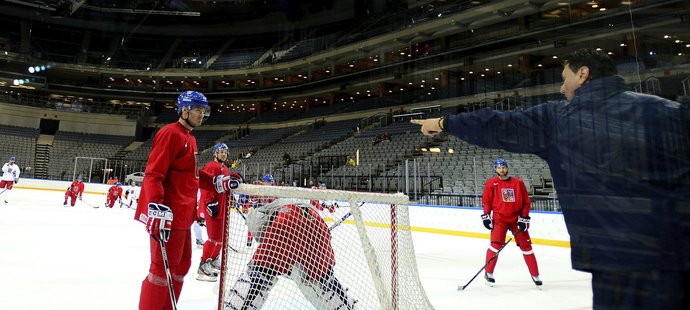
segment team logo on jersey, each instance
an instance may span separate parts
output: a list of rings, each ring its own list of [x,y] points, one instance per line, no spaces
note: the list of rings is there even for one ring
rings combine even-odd
[[[516,201],[514,189],[510,188],[503,188],[502,190],[501,188],[503,202],[514,202]]]

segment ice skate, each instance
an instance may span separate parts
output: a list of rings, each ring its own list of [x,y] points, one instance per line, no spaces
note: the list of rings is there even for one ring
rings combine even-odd
[[[216,272],[219,273],[221,265],[220,257],[221,256],[217,257],[211,261],[211,265]]]
[[[64,201],[63,204],[64,207],[67,207],[67,201]]]
[[[212,261],[209,257],[205,262],[200,263],[196,279],[200,281],[213,282],[217,281],[218,277],[218,273],[213,269],[212,265]]]
[[[540,290],[543,284],[543,283],[539,277],[540,276],[533,276],[531,277],[534,283],[537,287]]]
[[[488,286],[493,287],[495,283],[495,279],[492,273],[485,273],[485,277],[486,283]]]
[[[248,239],[246,245],[248,247],[252,247],[253,244],[252,239]]]

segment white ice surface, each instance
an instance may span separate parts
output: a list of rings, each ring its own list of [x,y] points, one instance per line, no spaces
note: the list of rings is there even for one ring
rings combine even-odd
[[[0,309],[73,309],[137,309],[141,281],[147,276],[149,260],[148,238],[143,225],[133,220],[133,209],[103,209],[105,195],[85,194],[84,201],[101,206],[98,210],[79,202],[75,208],[62,206],[64,192],[19,189],[14,189],[8,205],[0,204]],[[421,280],[432,304],[438,309],[505,309],[512,308],[536,310],[592,309],[591,275],[571,270],[569,255],[570,250],[566,248],[534,245],[544,286],[542,291],[535,289],[519,250],[512,242],[501,254],[495,273],[497,283],[493,288],[485,286],[481,273],[465,291],[457,291],[458,286],[464,285],[483,265],[488,240],[426,233],[415,233],[414,238]],[[213,291],[214,284],[194,280],[202,249],[194,246],[192,268],[187,276],[178,308],[182,310],[213,309],[217,298]]]

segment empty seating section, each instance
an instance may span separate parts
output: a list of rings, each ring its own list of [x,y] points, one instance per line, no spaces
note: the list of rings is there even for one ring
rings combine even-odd
[[[511,175],[523,178],[531,195],[547,198],[555,198],[551,176],[545,161],[533,155],[509,153],[501,150],[484,149],[467,143],[450,136],[443,138],[430,138],[419,134],[419,127],[402,119],[385,126],[380,126],[378,121],[371,127],[363,127],[358,118],[283,128],[261,129],[250,129],[247,135],[235,140],[222,140],[237,136],[226,130],[194,130],[201,156],[200,167],[212,159],[211,147],[219,140],[229,145],[229,160],[242,158],[241,169],[250,169],[253,176],[270,171],[300,167],[316,162],[321,158],[334,157],[337,163],[330,167],[316,167],[312,177],[329,181],[331,187],[348,189],[357,188],[370,188],[374,191],[404,191],[405,177],[405,160],[408,160],[408,171],[412,171],[425,180],[433,179],[442,182],[442,187],[434,187],[433,194],[473,196],[481,195],[485,181],[495,175],[492,162],[498,157],[503,157],[509,162]],[[70,179],[74,168],[75,157],[110,158],[132,142],[132,137],[57,132],[53,144],[48,171],[49,179]],[[1,135],[0,154],[5,157],[17,156],[20,166],[32,166],[38,129],[1,126],[2,131],[10,134]],[[147,161],[153,139],[149,139],[138,148],[124,155],[123,160]],[[420,108],[413,111],[423,113],[422,117],[432,117],[454,113],[455,108],[441,108],[437,106]],[[348,156],[355,158],[359,150],[359,163],[355,166],[341,164],[339,159]],[[103,162],[94,162],[94,167],[85,167],[79,164],[77,173],[89,173],[83,169],[102,169]],[[365,184],[353,184],[369,177],[373,177]],[[287,153],[292,161],[288,164],[282,157]]]
[[[34,175],[31,170],[26,170],[25,167],[34,167],[34,159],[36,141],[39,133],[39,130],[35,128],[30,128],[0,125],[0,148],[0,161],[2,164],[7,163],[9,158],[14,155],[17,158],[16,163],[22,170],[21,172],[25,177]]]
[[[426,152],[419,160],[419,170],[423,172],[428,170],[431,174],[443,177],[443,189],[437,192],[467,195],[482,194],[485,181],[489,178],[495,176],[493,165],[495,159],[501,157],[508,161],[511,175],[519,177],[524,180],[530,194],[540,194],[534,190],[543,189],[545,180],[550,180],[550,173],[545,161],[535,155],[510,153],[502,150],[486,149],[469,144],[449,135],[448,139],[439,146],[440,152]],[[453,149],[453,153],[449,153],[449,149]]]
[[[217,139],[221,138],[224,135],[230,131],[224,130],[195,130],[192,132],[195,137],[197,141],[197,145],[199,152],[212,147],[215,145]]]
[[[249,134],[237,140],[229,141],[223,141],[229,146],[229,159],[244,158],[244,154],[251,152],[253,154],[250,158],[242,159],[246,165],[256,160],[255,155],[257,154],[257,150],[264,148],[277,142],[281,139],[288,135],[297,132],[305,127],[288,127],[286,128],[264,129],[254,129],[249,132]],[[210,160],[211,154],[207,157],[203,155],[202,159]],[[281,160],[278,157],[276,161]]]
[[[311,38],[302,40],[296,43],[291,47],[287,51],[279,60],[281,62],[286,62],[311,55],[312,54],[317,51],[324,50],[337,40],[341,34],[339,31],[338,33],[334,33],[315,38]]]
[[[133,137],[92,134],[86,134],[58,131],[55,136],[52,146],[48,170],[48,177],[52,179],[70,179],[75,166],[75,157],[104,158],[109,158],[132,142]],[[80,162],[77,168],[77,174],[86,174],[90,171],[97,172],[101,169],[105,168],[105,161],[97,160],[92,167],[88,162]]]
[[[179,115],[178,115],[176,110],[164,110],[157,116],[155,121],[156,123],[167,124],[172,123],[178,120],[179,119]]]
[[[357,126],[359,119],[334,122],[328,122],[317,128],[310,126],[302,127],[294,134],[260,150],[248,160],[245,160],[245,163],[257,164],[269,167],[278,167],[286,164],[283,160],[284,154],[288,154],[293,162],[297,161],[315,153],[327,147],[334,141],[338,141],[351,134]]]
[[[359,149],[359,165],[355,166],[349,166],[345,165],[338,167],[327,173],[327,175],[334,175],[359,176],[372,174],[373,176],[379,175],[390,165],[396,165],[407,157],[411,157],[416,149],[418,149],[426,143],[428,138],[418,133],[417,125],[414,125],[407,122],[399,122],[383,127],[379,127],[366,130],[314,155],[317,156],[350,156],[354,158]],[[377,135],[390,134],[390,141],[375,142]]]
[[[143,161],[147,161],[152,145],[152,138],[147,140],[141,145],[136,149],[130,152],[124,156],[124,159],[130,160]]]
[[[243,113],[212,113],[211,116],[203,123],[209,125],[214,124],[221,125],[238,124],[242,124],[247,123],[252,120],[255,116],[255,112],[245,112]]]
[[[218,70],[227,69],[236,69],[250,66],[253,63],[260,57],[264,54],[266,50],[261,48],[252,48],[254,49],[231,50],[224,53],[218,57],[215,61],[210,67],[210,69]]]

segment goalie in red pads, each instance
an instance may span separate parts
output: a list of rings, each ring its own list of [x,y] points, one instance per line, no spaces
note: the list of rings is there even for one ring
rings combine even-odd
[[[260,309],[267,298],[271,289],[278,280],[278,276],[286,276],[293,280],[302,293],[316,309],[354,309],[356,301],[348,296],[347,290],[334,275],[335,258],[331,242],[331,235],[327,225],[308,201],[292,199],[278,199],[251,212],[248,217],[249,228],[256,240],[260,243],[245,271],[235,283],[225,304],[225,309]]]

